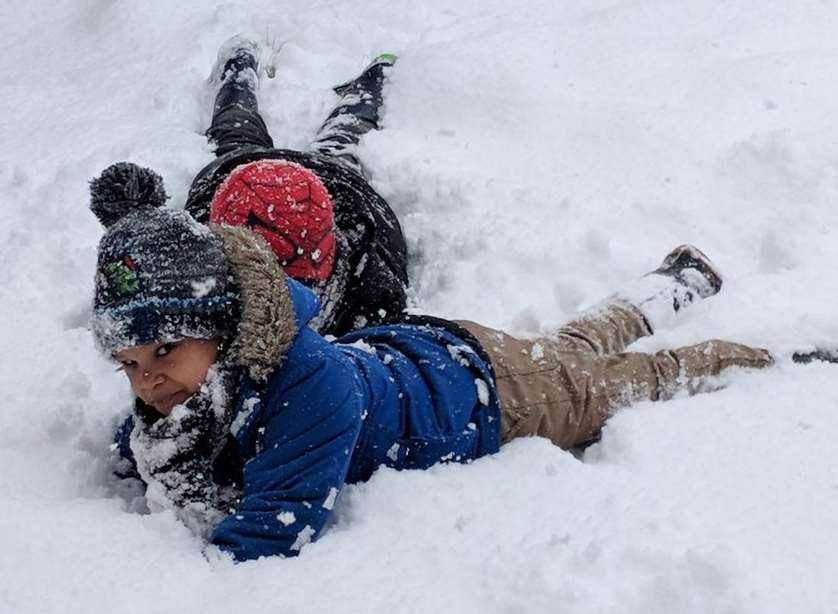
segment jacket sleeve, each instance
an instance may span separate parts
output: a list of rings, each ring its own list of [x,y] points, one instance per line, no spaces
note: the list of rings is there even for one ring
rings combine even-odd
[[[266,395],[266,419],[263,423],[264,437],[260,452],[245,465],[243,477],[243,494],[235,512],[224,518],[211,537],[212,543],[229,552],[239,561],[274,555],[295,556],[306,543],[317,538],[327,520],[346,477],[354,447],[360,430],[363,395],[359,393],[360,383],[350,364],[327,352],[313,369],[293,374],[276,392]]]
[[[132,478],[141,479],[136,465],[135,458],[130,446],[130,439],[134,426],[134,420],[133,416],[129,416],[122,421],[114,434],[111,450],[115,453],[115,462],[113,473],[118,477],[122,479]]]

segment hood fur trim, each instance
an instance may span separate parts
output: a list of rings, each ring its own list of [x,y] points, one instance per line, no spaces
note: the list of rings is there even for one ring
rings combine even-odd
[[[246,228],[210,224],[210,230],[222,240],[225,254],[240,293],[240,319],[237,331],[228,349],[228,356],[231,363],[245,368],[249,376],[258,382],[263,382],[272,371],[281,364],[284,355],[295,339],[297,332],[293,305],[286,282],[286,277],[273,252],[262,237]]]

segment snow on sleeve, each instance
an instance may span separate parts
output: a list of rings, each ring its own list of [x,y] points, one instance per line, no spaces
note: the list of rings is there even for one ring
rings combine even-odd
[[[230,426],[230,431],[233,436],[237,436],[239,431],[247,421],[250,416],[259,402],[259,398],[255,396],[244,399],[241,411],[236,416]]]
[[[356,277],[360,277],[364,270],[366,266],[368,258],[368,254],[364,253],[361,258],[353,274]]]
[[[362,398],[356,393],[354,373],[350,365],[342,361],[327,360],[316,364],[306,377],[291,380],[288,387],[279,391],[268,400],[260,399],[260,404],[265,403],[264,448],[247,461],[243,468],[242,482],[244,494],[236,507],[235,515],[224,517],[211,536],[211,541],[240,561],[275,555],[294,556],[308,543],[316,540],[329,518],[338,493],[345,481],[351,457],[347,452],[354,448],[361,426],[359,415],[364,410]],[[332,351],[328,345],[324,352]]]
[[[328,495],[324,501],[322,507],[328,510],[333,510],[334,506],[339,490],[333,486],[330,490]]]
[[[376,352],[375,348],[366,342],[362,339],[359,339],[351,343],[343,344],[349,347],[353,347],[370,354],[375,354]]]
[[[315,530],[311,526],[307,525],[297,534],[295,541],[290,548],[291,551],[299,552],[306,544],[310,543],[311,539],[315,535]]]
[[[474,379],[476,387],[479,401],[482,405],[487,406],[489,405],[490,399],[489,387],[484,380],[480,378]]]
[[[470,361],[463,354],[475,354],[474,349],[465,344],[455,345],[447,344],[447,349],[451,358],[462,366],[467,367],[471,366]]]
[[[277,520],[281,522],[285,526],[289,526],[295,522],[296,522],[296,516],[293,512],[289,511],[285,511],[277,514]]]

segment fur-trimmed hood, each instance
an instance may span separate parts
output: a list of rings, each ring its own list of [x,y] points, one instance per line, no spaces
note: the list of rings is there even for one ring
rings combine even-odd
[[[225,255],[233,274],[235,283],[239,291],[239,322],[236,334],[228,347],[228,356],[231,364],[245,368],[249,376],[257,382],[263,382],[272,371],[282,363],[282,359],[297,335],[298,324],[286,276],[273,253],[263,238],[245,227],[210,225],[210,229],[222,242]]]

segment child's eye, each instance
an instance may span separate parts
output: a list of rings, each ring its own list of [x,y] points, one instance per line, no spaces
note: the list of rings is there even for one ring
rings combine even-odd
[[[157,357],[161,357],[165,356],[171,352],[175,348],[177,344],[175,343],[165,343],[160,346],[156,349],[155,354]]]
[[[122,371],[133,368],[137,363],[131,360],[120,360],[120,366],[115,371]]]

